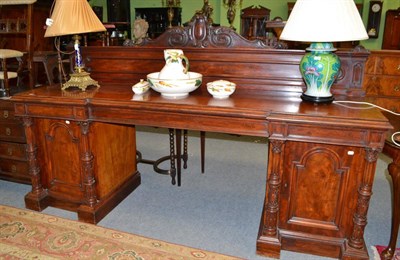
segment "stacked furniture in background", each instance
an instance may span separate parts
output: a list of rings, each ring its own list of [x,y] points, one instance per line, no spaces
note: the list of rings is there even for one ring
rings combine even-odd
[[[21,87],[23,78],[22,73],[22,68],[27,68],[29,80],[29,87],[32,88],[34,83],[33,58],[33,36],[32,32],[33,28],[33,6],[36,0],[4,0],[0,2],[1,13],[0,11],[0,35],[2,39],[2,46],[3,50],[0,50],[0,56],[3,60],[2,64],[2,68],[4,72],[0,77],[4,82],[5,92],[6,96],[16,92],[16,86],[11,86],[8,79],[18,77],[17,86]],[[0,107],[1,111],[0,122],[0,178],[12,181],[26,183],[30,183],[30,177],[28,173],[28,166],[27,157],[25,151],[25,136],[23,127],[20,121],[14,118],[13,104],[7,100],[0,100]],[[16,71],[11,73],[7,71],[9,64],[6,59],[18,58],[18,75]],[[26,58],[22,58],[23,51]],[[27,62],[25,67],[23,60]]]
[[[2,82],[2,95],[0,96],[9,97],[10,95],[10,79],[14,79],[18,77],[18,74],[22,72],[23,63],[22,59],[23,53],[19,51],[7,49],[0,49],[0,56],[1,64],[0,79]],[[11,60],[18,61],[17,71],[9,71],[8,68],[8,64],[7,60]]]
[[[396,113],[400,113],[400,51],[390,50],[384,50],[380,51],[372,51],[366,63],[363,87],[368,97],[370,102]],[[392,178],[393,184],[393,206],[392,229],[389,244],[387,250],[383,252],[382,259],[392,259],[396,247],[400,218],[400,147],[395,145],[392,141],[389,134],[384,147],[383,152],[390,157],[393,161],[389,167],[389,172]],[[400,131],[400,121],[399,117],[387,112],[384,112],[394,127],[394,131]],[[388,27],[385,32],[390,31]],[[395,19],[393,17],[389,19]],[[387,21],[389,20],[387,16]]]
[[[6,46],[9,45],[8,49],[14,49],[26,52],[26,60],[29,79],[29,87],[33,89],[34,82],[33,59],[33,10],[33,6],[36,0],[4,0],[0,2],[2,10],[0,20],[0,35],[7,38]],[[24,41],[20,40],[24,39]]]

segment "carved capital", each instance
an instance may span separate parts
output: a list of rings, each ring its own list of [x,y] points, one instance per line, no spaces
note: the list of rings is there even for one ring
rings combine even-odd
[[[272,146],[272,151],[276,154],[278,154],[282,152],[282,148],[285,141],[281,140],[271,140],[269,141]]]
[[[364,150],[366,150],[366,160],[370,163],[376,162],[378,158],[379,153],[381,153],[382,149],[380,148],[374,148],[368,147]]]

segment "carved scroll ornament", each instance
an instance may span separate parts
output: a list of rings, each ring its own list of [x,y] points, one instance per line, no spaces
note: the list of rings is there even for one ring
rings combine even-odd
[[[213,26],[207,19],[207,17],[200,13],[196,13],[187,26],[183,27],[173,27],[154,40],[148,39],[141,45],[158,46],[183,47],[214,48],[230,48],[234,47],[253,48],[272,48],[259,40],[250,41],[238,34],[232,29],[228,27],[218,26]]]

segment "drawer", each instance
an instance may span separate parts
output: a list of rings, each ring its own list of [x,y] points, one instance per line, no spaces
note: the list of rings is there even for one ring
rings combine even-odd
[[[390,110],[395,112],[400,113],[400,99],[392,98],[377,98],[375,99],[374,99],[373,103],[379,106]]]
[[[0,160],[0,168],[1,172],[14,174],[21,173],[28,174],[29,170],[29,166],[27,161],[23,161],[8,159],[4,159]]]
[[[23,183],[30,184],[31,180],[29,173],[29,167],[28,162],[9,159],[1,159],[0,162],[0,179],[4,179],[10,181]]]
[[[400,97],[400,77],[398,76],[381,76],[369,75],[365,75],[364,80],[364,88],[366,92],[367,95],[381,95],[393,97]]]
[[[0,141],[4,141],[17,142],[24,143],[25,141],[25,135],[24,128],[21,124],[13,122],[1,122],[0,125]]]
[[[0,142],[0,158],[18,159],[21,160],[27,160],[26,151],[26,145],[24,144],[16,143],[4,142]]]
[[[14,106],[12,102],[4,101],[0,101],[0,121],[6,121],[10,120],[13,121],[17,119],[14,116]]]
[[[382,70],[382,74],[387,75],[396,75],[400,76],[400,58],[398,57],[385,57],[383,60],[382,58],[379,65],[381,66]]]

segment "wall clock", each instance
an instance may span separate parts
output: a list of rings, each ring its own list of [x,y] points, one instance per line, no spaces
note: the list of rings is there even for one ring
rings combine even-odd
[[[382,10],[382,6],[383,2],[381,1],[370,1],[367,30],[368,36],[371,38],[378,38],[379,34],[379,29],[381,17]]]

